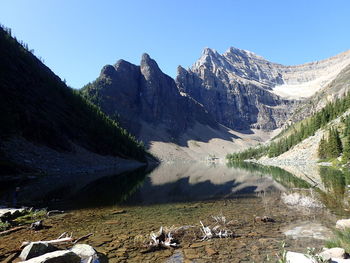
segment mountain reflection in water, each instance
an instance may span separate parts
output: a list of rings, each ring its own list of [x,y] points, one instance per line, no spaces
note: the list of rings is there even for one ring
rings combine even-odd
[[[211,200],[228,198],[255,197],[256,193],[265,192],[284,191],[288,188],[296,187],[303,188],[309,187],[308,183],[279,168],[262,166],[250,163],[232,163],[228,166],[222,165],[207,165],[203,163],[165,163],[150,171],[144,168],[128,173],[106,176],[99,175],[88,180],[62,180],[57,177],[57,182],[53,182],[54,178],[50,177],[42,178],[24,187],[20,197],[24,200],[51,207],[64,207],[75,208],[109,206],[117,204],[138,205],[144,205],[160,203],[185,202],[205,200]]]

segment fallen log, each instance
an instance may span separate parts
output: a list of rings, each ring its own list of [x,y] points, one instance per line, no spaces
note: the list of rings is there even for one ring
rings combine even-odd
[[[15,227],[11,229],[0,232],[0,236],[12,233],[13,232],[15,232],[22,229],[26,228],[26,226],[17,226],[19,227]]]

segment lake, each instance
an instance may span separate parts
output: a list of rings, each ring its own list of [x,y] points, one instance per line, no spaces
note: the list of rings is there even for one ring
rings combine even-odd
[[[328,168],[321,168],[318,172],[320,179],[325,185],[316,188],[311,182],[301,179],[282,169],[247,163],[236,163],[229,165],[209,165],[201,163],[164,163],[154,169],[144,168],[119,175],[81,175],[75,178],[49,177],[38,178],[22,184],[18,202],[29,205],[35,202],[36,206],[63,209],[69,211],[64,214],[51,217],[44,222],[49,228],[36,232],[24,230],[0,238],[0,254],[6,255],[22,241],[54,239],[64,232],[73,232],[74,236],[78,236],[93,233],[87,242],[108,258],[110,262],[257,262],[265,262],[267,257],[274,258],[281,250],[281,243],[285,242],[288,250],[306,252],[306,246],[321,248],[331,233],[330,229],[338,217],[347,215],[348,207],[348,174]],[[180,248],[145,253],[145,246],[149,241],[149,234],[153,231],[157,231],[161,226],[175,229],[184,226],[188,229],[179,236]],[[233,237],[212,239],[201,242],[200,221],[209,226],[214,224],[213,216],[225,217],[230,230],[234,233]],[[303,208],[285,205],[280,196],[284,194],[297,193],[315,198],[324,204],[327,208]],[[255,222],[255,218],[265,216],[273,218],[275,222]]]

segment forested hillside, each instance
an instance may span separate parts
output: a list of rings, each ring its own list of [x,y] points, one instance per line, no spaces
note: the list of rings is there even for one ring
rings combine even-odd
[[[38,144],[47,146],[58,151],[73,151],[72,142],[90,151],[103,155],[109,155],[145,161],[146,153],[142,144],[140,143],[125,130],[99,110],[96,106],[88,102],[72,89],[67,87],[65,83],[29,51],[27,45],[19,42],[11,34],[11,30],[3,27],[0,30],[0,130],[1,141],[14,136],[21,136],[30,141]]]
[[[258,148],[251,148],[242,152],[230,154],[226,157],[230,160],[241,160],[253,158],[259,158],[264,155],[268,155],[268,157],[276,157],[287,151],[300,142],[309,137],[314,135],[317,130],[321,128],[325,128],[327,124],[347,111],[350,107],[350,94],[346,94],[343,98],[328,103],[323,109],[304,120],[289,127],[284,131],[274,140],[270,144],[257,147]],[[334,158],[340,155],[343,149],[339,133],[336,128],[328,130],[329,138],[321,140],[321,147],[320,158],[332,157]],[[343,122],[347,125],[348,123],[344,118]],[[328,150],[324,150],[326,146]],[[322,154],[327,151],[327,153]]]

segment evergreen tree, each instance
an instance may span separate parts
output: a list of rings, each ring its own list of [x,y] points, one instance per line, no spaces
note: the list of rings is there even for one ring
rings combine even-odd
[[[342,150],[342,145],[338,131],[335,129],[333,128],[329,130],[328,147],[327,148],[328,157],[332,158],[336,158],[341,154]]]
[[[350,159],[350,136],[349,134],[346,138],[345,143],[343,149],[342,161],[344,162],[348,162]]]
[[[326,159],[327,157],[327,142],[325,138],[323,136],[319,144],[318,153],[320,159]]]

